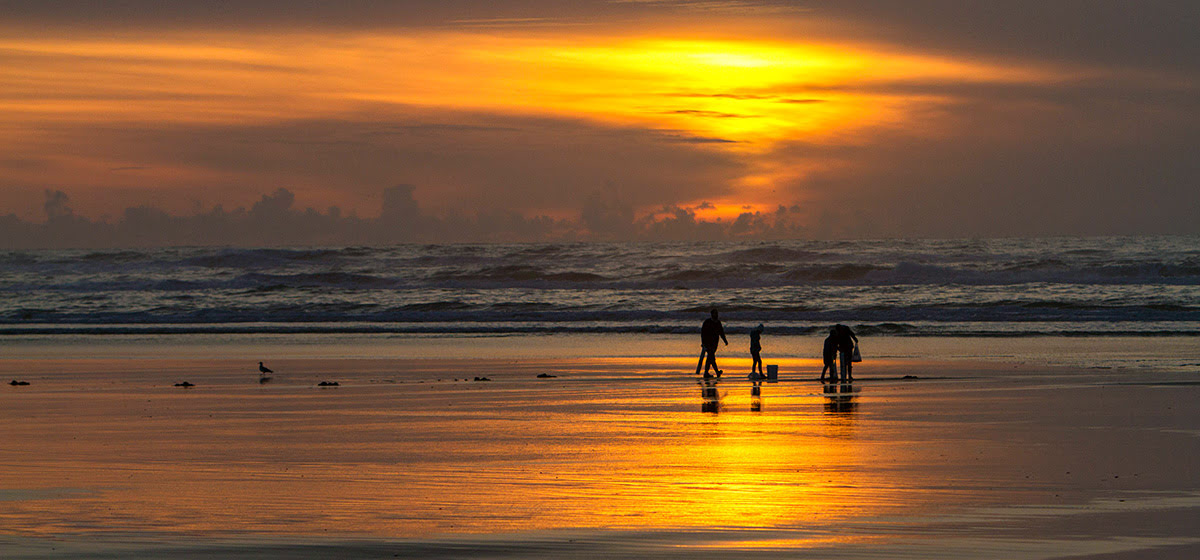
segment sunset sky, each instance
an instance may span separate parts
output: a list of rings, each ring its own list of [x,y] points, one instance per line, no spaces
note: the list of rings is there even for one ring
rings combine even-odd
[[[434,215],[503,211],[581,223],[601,234],[611,213],[652,221],[661,213],[692,212],[698,220],[730,223],[743,214],[769,215],[783,206],[800,231],[813,236],[930,236],[1200,233],[1200,8],[1189,2],[766,2],[723,0],[308,2],[261,0],[193,2],[136,0],[121,2],[0,1],[0,213],[41,223],[48,190],[68,194],[73,211],[90,220],[118,221],[126,207],[148,205],[178,216],[250,205],[283,187],[295,195],[295,206],[377,217],[385,188],[408,184],[421,211]]]

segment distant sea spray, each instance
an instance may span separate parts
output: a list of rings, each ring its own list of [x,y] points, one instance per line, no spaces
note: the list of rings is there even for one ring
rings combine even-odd
[[[9,251],[0,255],[0,334],[207,332],[417,332],[440,333],[598,332],[693,332],[710,307],[720,308],[734,333],[765,320],[775,333],[816,334],[833,322],[848,322],[866,333],[924,336],[963,335],[1005,335],[1200,334],[1200,237],[1136,238],[828,241],[619,244],[423,245],[331,248],[179,248],[101,251],[81,250]]]

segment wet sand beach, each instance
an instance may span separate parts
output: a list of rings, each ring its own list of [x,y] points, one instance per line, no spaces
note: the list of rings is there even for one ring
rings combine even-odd
[[[27,379],[31,385],[0,387],[0,548],[5,558],[647,557],[828,558],[1193,558],[1200,552],[1200,407],[1200,374],[1196,367],[1148,368],[1047,366],[1018,359],[920,359],[922,341],[907,343],[908,355],[874,356],[857,369],[853,385],[821,385],[816,358],[765,358],[780,366],[781,380],[756,385],[745,378],[749,360],[731,352],[722,378],[707,384],[690,374],[696,359],[682,350],[646,356],[635,343],[581,343],[551,338],[479,342],[474,353],[442,354],[434,343],[420,357],[380,356],[336,344],[296,347],[266,364],[277,372],[269,383],[258,384],[254,346],[179,348],[143,340],[121,345],[73,346],[55,355],[32,343],[0,360],[4,379]],[[502,356],[478,348],[518,348]],[[540,352],[550,342],[572,350]],[[634,348],[627,355],[597,348]]]

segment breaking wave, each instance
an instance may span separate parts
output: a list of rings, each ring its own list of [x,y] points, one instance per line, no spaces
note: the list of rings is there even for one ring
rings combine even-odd
[[[386,247],[216,249],[193,248],[105,251],[0,251],[0,333],[65,332],[74,329],[139,332],[242,331],[397,332],[692,332],[697,317],[718,306],[736,330],[740,323],[768,321],[790,332],[807,333],[831,322],[853,322],[867,333],[920,336],[962,335],[1033,336],[1055,331],[1082,335],[1192,333],[1200,319],[1200,238],[1158,238],[617,244],[459,245],[406,245]]]

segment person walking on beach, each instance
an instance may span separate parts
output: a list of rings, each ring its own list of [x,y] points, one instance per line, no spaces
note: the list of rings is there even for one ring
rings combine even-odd
[[[717,309],[712,309],[711,317],[703,322],[701,330],[702,354],[701,359],[704,363],[704,377],[710,377],[709,368],[711,367],[718,377],[722,374],[716,363],[715,356],[718,346],[718,340],[723,341],[728,346],[728,342],[723,327],[719,319]],[[696,374],[700,374],[700,365],[698,365]]]
[[[826,373],[828,372],[830,376],[830,381],[836,381],[838,377],[836,358],[838,348],[837,343],[837,328],[831,328],[829,335],[824,341],[823,352],[823,368],[821,373],[820,382],[826,382]]]
[[[752,358],[752,370],[750,374],[750,378],[759,378],[764,377],[762,366],[762,361],[760,356],[761,348],[761,336],[764,330],[764,325],[761,323],[750,331],[750,351]]]
[[[833,328],[837,335],[836,337],[841,371],[841,381],[852,381],[852,357],[853,351],[858,342],[857,338],[853,332],[848,326],[841,324],[837,324]]]

